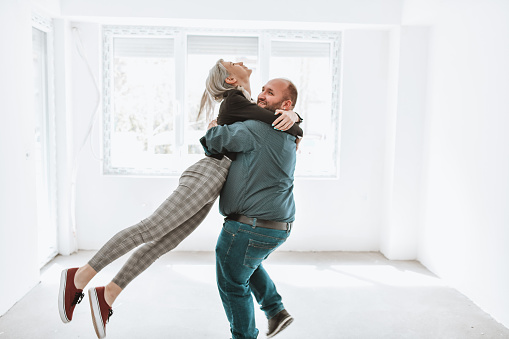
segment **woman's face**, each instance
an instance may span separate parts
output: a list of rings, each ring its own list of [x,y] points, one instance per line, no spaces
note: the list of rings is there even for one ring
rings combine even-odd
[[[223,66],[225,67],[231,77],[236,79],[240,84],[247,82],[249,82],[249,79],[252,72],[253,71],[245,66],[244,66],[243,62],[239,62],[235,63],[230,61],[222,61]]]

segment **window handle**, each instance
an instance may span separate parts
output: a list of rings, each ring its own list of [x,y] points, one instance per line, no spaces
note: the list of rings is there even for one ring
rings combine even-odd
[[[175,125],[176,141],[177,147],[179,147],[183,146],[184,142],[185,124],[183,115],[182,110],[182,106],[180,101],[176,100],[175,105]]]

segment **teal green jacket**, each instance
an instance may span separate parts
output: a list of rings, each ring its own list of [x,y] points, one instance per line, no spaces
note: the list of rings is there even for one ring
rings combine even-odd
[[[254,218],[284,222],[293,222],[295,214],[295,205],[293,193],[294,174],[296,162],[296,149],[295,136],[275,130],[269,124],[254,120],[248,120],[230,125],[219,126],[209,129],[204,137],[200,139],[207,155],[226,154],[232,152],[236,153],[236,160],[232,162],[227,180],[220,195],[219,207],[222,215],[240,214]]]

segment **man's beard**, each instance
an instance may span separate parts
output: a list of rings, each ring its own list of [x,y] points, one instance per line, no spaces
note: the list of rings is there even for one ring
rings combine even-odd
[[[282,105],[284,101],[283,99],[282,101],[270,105],[265,101],[258,101],[257,104],[258,104],[261,102],[265,104],[266,105],[260,106],[260,107],[264,108],[272,112],[274,112],[278,109],[281,109]]]

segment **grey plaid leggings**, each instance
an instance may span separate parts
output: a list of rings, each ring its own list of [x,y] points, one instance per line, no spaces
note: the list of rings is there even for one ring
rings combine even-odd
[[[226,156],[222,160],[206,157],[185,170],[180,178],[178,187],[174,191],[151,216],[135,225],[118,232],[100,249],[88,263],[97,273],[107,265],[136,247],[143,245],[133,253],[112,281],[123,289],[136,277],[161,256],[174,248],[198,227],[209,212],[214,202],[217,198],[226,179],[231,162]]]

